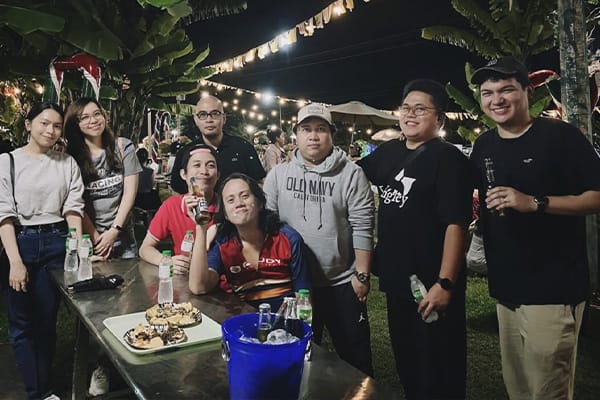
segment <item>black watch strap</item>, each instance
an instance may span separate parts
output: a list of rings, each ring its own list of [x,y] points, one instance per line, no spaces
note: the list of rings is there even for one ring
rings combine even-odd
[[[450,280],[451,279],[438,277],[437,282],[444,290],[451,291],[454,287],[454,283]]]
[[[544,196],[535,196],[534,199],[535,204],[536,202],[537,208],[536,212],[539,213],[544,213],[548,205],[549,200],[548,197]]]

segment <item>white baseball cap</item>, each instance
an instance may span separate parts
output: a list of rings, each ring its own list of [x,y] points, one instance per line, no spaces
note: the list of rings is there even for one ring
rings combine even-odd
[[[327,107],[322,104],[318,103],[311,103],[301,108],[298,112],[297,119],[297,123],[294,127],[294,131],[298,125],[308,118],[313,117],[322,119],[327,122],[331,126],[333,126],[331,113]]]

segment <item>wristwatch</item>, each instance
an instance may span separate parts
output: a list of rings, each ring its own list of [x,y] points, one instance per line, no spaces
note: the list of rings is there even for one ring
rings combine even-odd
[[[117,224],[113,224],[111,227],[116,229],[116,230],[120,232],[122,231],[122,227],[121,226]]]
[[[451,291],[454,287],[454,283],[450,280],[451,279],[438,277],[437,282],[444,290]]]
[[[355,269],[354,274],[355,277],[356,275],[357,280],[362,283],[367,283],[370,279],[370,274],[365,272],[357,271]]]
[[[544,196],[535,196],[533,199],[537,206],[536,213],[544,213],[546,208],[547,208],[549,200],[548,197]]]

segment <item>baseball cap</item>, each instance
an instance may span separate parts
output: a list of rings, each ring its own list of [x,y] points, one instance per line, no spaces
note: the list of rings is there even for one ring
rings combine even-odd
[[[491,61],[483,67],[476,70],[471,77],[471,84],[481,84],[488,78],[495,73],[498,73],[504,75],[514,76],[520,82],[529,82],[528,70],[524,65],[513,57],[503,57]]]
[[[298,112],[297,118],[297,122],[293,129],[295,131],[298,125],[308,118],[312,117],[319,118],[324,120],[331,126],[333,126],[331,112],[323,104],[317,103],[311,103],[301,108]]]

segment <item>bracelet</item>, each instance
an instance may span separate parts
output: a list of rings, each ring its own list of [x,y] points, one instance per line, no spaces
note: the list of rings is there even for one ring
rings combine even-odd
[[[111,227],[111,228],[115,228],[116,230],[120,232],[122,231],[122,227],[117,224],[113,224]]]

